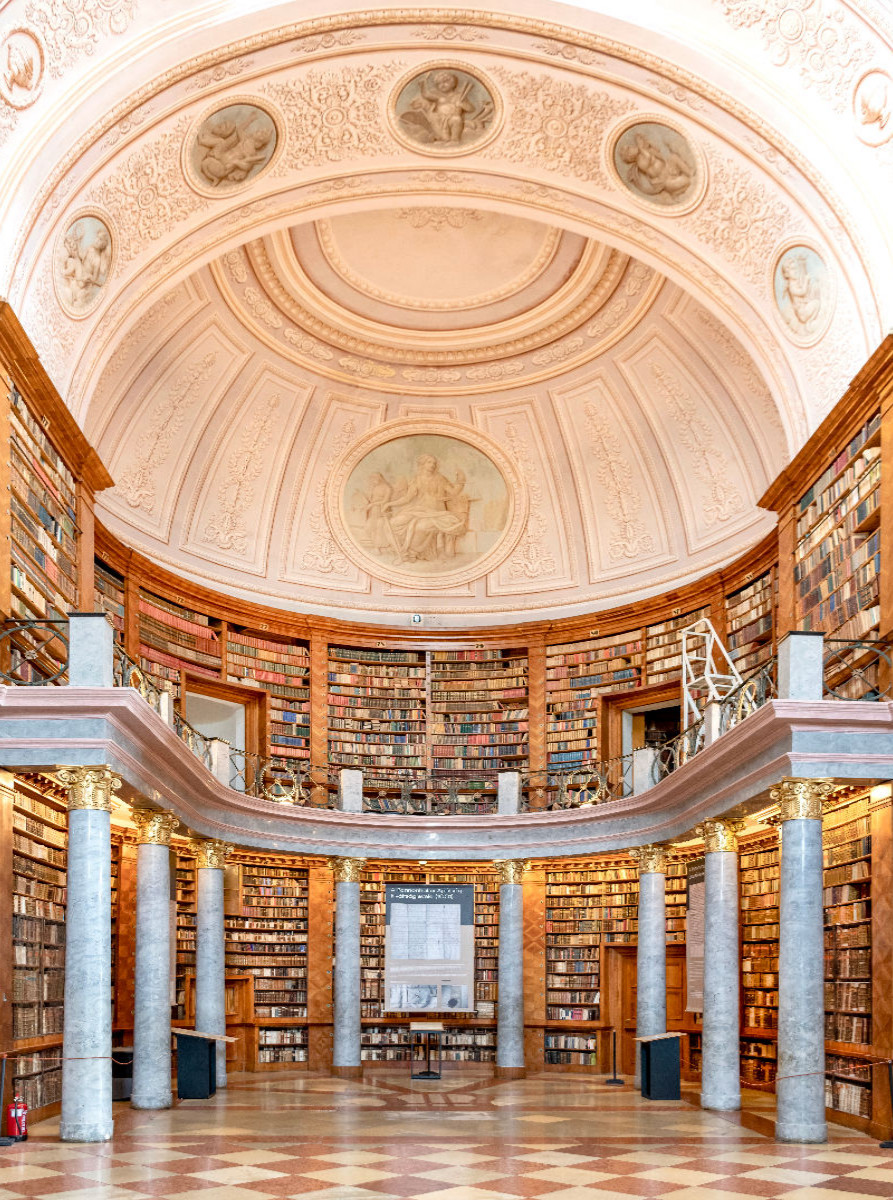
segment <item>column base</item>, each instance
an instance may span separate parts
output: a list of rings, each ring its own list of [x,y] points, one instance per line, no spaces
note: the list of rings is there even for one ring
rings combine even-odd
[[[330,1074],[339,1078],[352,1079],[362,1079],[363,1075],[363,1065],[339,1066],[333,1065],[330,1069]]]
[[[160,1094],[156,1096],[148,1096],[142,1097],[132,1096],[130,1102],[132,1108],[140,1110],[152,1111],[168,1109],[172,1107],[173,1099],[172,1092],[169,1091],[165,1094]]]
[[[796,1122],[784,1123],[777,1122],[775,1126],[775,1141],[785,1143],[805,1143],[822,1144],[828,1141],[827,1124],[824,1122],[806,1123],[801,1124]]]
[[[91,1143],[99,1143],[108,1141],[112,1138],[114,1124],[112,1120],[106,1123],[97,1124],[88,1122],[60,1124],[59,1136],[61,1141],[66,1142]]]
[[[494,1074],[497,1079],[518,1079],[526,1077],[527,1073],[526,1067],[506,1067],[498,1065],[494,1067]]]
[[[702,1109],[714,1111],[738,1111],[741,1107],[741,1100],[740,1093],[730,1094],[707,1094],[702,1092],[700,1098],[700,1105]]]

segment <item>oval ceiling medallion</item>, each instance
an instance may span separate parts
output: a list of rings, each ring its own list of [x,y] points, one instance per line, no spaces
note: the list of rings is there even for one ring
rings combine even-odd
[[[607,141],[609,164],[615,175],[630,194],[650,208],[677,216],[692,210],[703,197],[707,182],[706,163],[702,155],[681,129],[669,124],[666,119],[640,114],[623,123]]]
[[[233,97],[224,105],[204,113],[185,137],[182,155],[184,172],[191,186],[205,196],[228,194],[246,188],[268,169],[281,150],[283,139],[281,122],[265,101],[263,106],[250,97]]]
[[[470,582],[493,570],[512,550],[525,526],[528,496],[516,466],[497,444],[477,431],[453,425],[420,420],[393,422],[377,429],[353,446],[329,477],[326,490],[326,512],[333,534],[347,558],[382,581],[417,589],[440,589]]]
[[[57,298],[64,311],[74,319],[85,317],[97,306],[114,265],[115,246],[107,216],[94,210],[85,210],[74,216],[57,239],[53,260],[53,282]]]
[[[478,70],[460,62],[446,60],[434,62],[403,77],[391,95],[388,112],[394,135],[405,145],[422,153],[443,156],[464,154],[479,149],[493,139],[500,128],[503,112],[502,100],[495,86]]]
[[[801,243],[789,245],[776,257],[771,283],[778,313],[786,332],[793,341],[802,346],[810,346],[817,342],[828,329],[835,306],[835,289],[833,277],[820,253],[814,247]]]

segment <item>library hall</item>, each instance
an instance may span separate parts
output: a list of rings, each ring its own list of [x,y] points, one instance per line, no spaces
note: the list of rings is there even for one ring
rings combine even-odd
[[[865,1200],[893,1195],[893,8],[887,0],[485,0],[483,7],[378,0],[0,0],[0,666],[0,1200]]]

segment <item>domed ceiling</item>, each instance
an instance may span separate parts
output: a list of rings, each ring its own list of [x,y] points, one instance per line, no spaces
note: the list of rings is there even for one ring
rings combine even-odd
[[[574,615],[662,591],[729,561],[773,527],[757,498],[840,395],[893,315],[890,226],[859,179],[893,173],[877,111],[888,103],[878,86],[844,114],[831,85],[794,74],[783,81],[753,71],[755,48],[772,33],[732,0],[688,0],[685,32],[677,24],[679,3],[655,3],[652,29],[623,24],[606,1],[598,14],[545,5],[540,18],[390,6],[368,13],[315,13],[295,4],[210,20],[199,7],[179,6],[176,31],[162,3],[71,0],[93,14],[91,46],[57,47],[55,27],[32,16],[15,28],[17,55],[41,51],[41,92],[8,115],[0,88],[0,140],[12,138],[7,178],[0,186],[0,243],[8,246],[10,296],[55,381],[116,481],[97,501],[97,516],[128,544],[193,580],[281,607],[397,624],[420,612],[431,627]],[[884,38],[864,25],[864,68],[885,75]],[[866,89],[841,66],[839,86]]]

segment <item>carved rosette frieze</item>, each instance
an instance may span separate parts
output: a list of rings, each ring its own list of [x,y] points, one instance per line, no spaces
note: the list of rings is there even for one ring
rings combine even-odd
[[[233,848],[230,844],[224,841],[215,839],[197,839],[192,842],[192,848],[196,856],[196,864],[197,868],[223,869]]]
[[[826,778],[813,779],[785,777],[776,785],[770,789],[770,799],[779,806],[779,819],[781,823],[792,820],[803,819],[821,819],[824,802],[832,796],[836,788],[835,782]]]
[[[531,866],[528,860],[495,860],[494,865],[500,877],[500,884],[520,885],[523,881],[524,872]]]
[[[68,811],[83,810],[94,810],[111,812],[113,794],[122,787],[122,778],[106,767],[82,767],[64,768],[58,772],[57,777],[68,792]]]
[[[142,810],[134,810],[131,815],[137,830],[137,843],[170,846],[172,835],[179,825],[178,819],[171,814],[163,812],[154,812]]]
[[[359,882],[360,874],[365,864],[365,860],[360,858],[344,857],[334,857],[330,860],[332,867],[335,882]]]
[[[669,848],[664,844],[659,843],[655,844],[649,844],[631,849],[630,856],[637,862],[640,874],[653,873],[665,874],[669,856]]]
[[[704,840],[706,853],[717,853],[724,852],[737,853],[738,847],[738,834],[743,827],[743,822],[737,819],[721,818],[706,820],[698,829]]]

